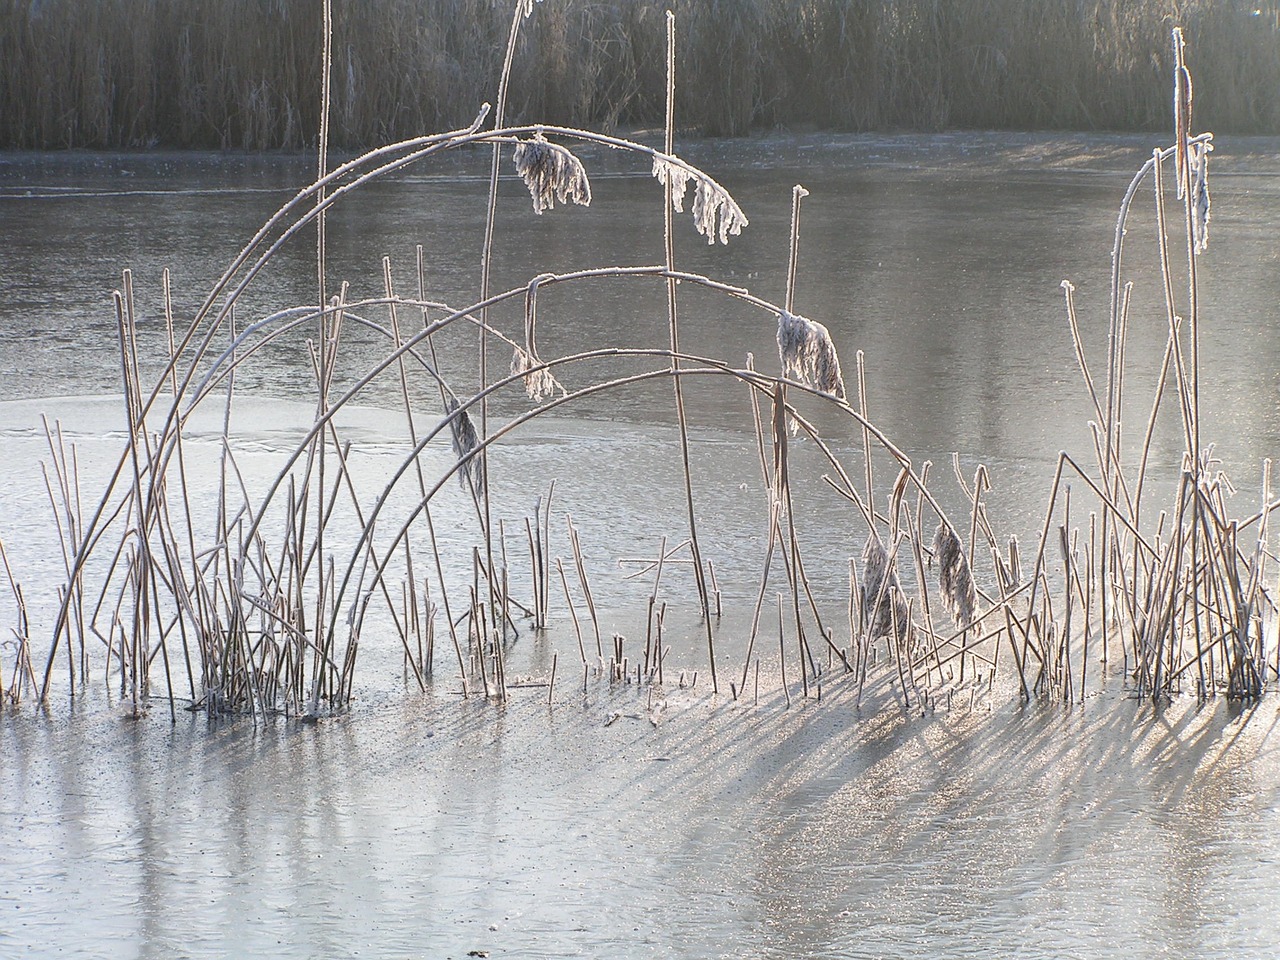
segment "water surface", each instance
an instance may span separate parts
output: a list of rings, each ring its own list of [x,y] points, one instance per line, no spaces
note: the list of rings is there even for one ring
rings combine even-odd
[[[91,687],[72,701],[60,668],[51,707],[10,711],[0,723],[0,953],[28,956],[514,956],[1271,956],[1276,938],[1276,708],[1182,701],[1162,710],[1127,698],[1114,661],[1080,708],[1021,703],[1007,681],[976,697],[904,712],[889,686],[858,692],[830,675],[819,702],[791,679],[790,706],[769,663],[738,699],[711,696],[697,620],[675,610],[670,632],[676,666],[663,691],[583,680],[568,625],[515,641],[512,670],[545,681],[553,653],[561,658],[557,688],[517,686],[507,706],[461,700],[446,660],[426,695],[407,684],[394,639],[373,633],[361,653],[355,710],[313,726],[287,721],[217,723],[157,704],[144,720],[126,719],[98,665]],[[783,300],[792,183],[807,187],[795,308],[829,325],[849,376],[864,351],[872,417],[917,462],[934,461],[940,499],[961,509],[949,462],[990,467],[992,512],[1002,535],[1036,538],[1058,450],[1089,459],[1088,404],[1067,330],[1059,281],[1075,282],[1090,363],[1103,363],[1115,207],[1152,144],[1143,138],[975,136],[771,139],[694,144],[687,153],[731,190],[752,222],[727,248],[709,247],[678,217],[677,264]],[[112,292],[132,269],[144,366],[155,371],[165,347],[160,271],[169,268],[180,325],[251,233],[311,176],[311,159],[25,156],[0,159],[0,527],[39,637],[46,637],[63,563],[38,461],[47,455],[41,412],[76,446],[86,496],[96,495],[124,438]],[[521,430],[494,452],[496,510],[515,525],[556,476],[556,553],[566,556],[563,513],[579,524],[606,630],[626,632],[634,656],[649,588],[625,562],[685,535],[669,384],[594,397]],[[1280,144],[1222,142],[1214,159],[1212,243],[1201,263],[1206,432],[1240,487],[1241,514],[1256,501],[1262,462],[1278,444]],[[330,217],[329,275],[356,298],[381,296],[383,255],[402,294],[416,291],[415,245],[425,247],[429,297],[464,306],[477,288],[487,163],[476,153],[369,187]],[[587,149],[594,204],[534,217],[519,181],[503,181],[494,284],[516,287],[538,272],[661,260],[661,193],[644,165]],[[715,560],[728,608],[720,631],[722,680],[737,679],[764,546],[763,505],[750,411],[740,390],[690,387],[694,471],[706,553]],[[310,421],[313,387],[301,330],[240,371],[231,415],[237,456],[251,488],[265,484]],[[546,355],[594,346],[665,346],[665,288],[645,281],[548,289],[539,299],[539,342]],[[799,516],[819,600],[839,612],[863,534],[820,477],[828,468],[810,443],[794,447]],[[1128,395],[1138,423],[1144,423],[1166,334],[1147,191],[1135,202],[1125,272],[1135,283]],[[690,352],[776,370],[773,318],[682,287],[683,346]],[[375,497],[405,454],[398,386],[378,381],[342,419],[358,484]],[[313,235],[298,239],[247,292],[236,322],[315,299]],[[460,490],[440,495],[445,556],[465,569],[475,526]],[[218,462],[223,407],[212,400],[190,426],[192,469]],[[807,411],[837,453],[858,468],[860,440],[847,422],[816,405]],[[379,338],[354,330],[346,340],[338,382],[348,382],[386,350]],[[1173,476],[1183,447],[1176,421],[1160,421],[1153,450],[1157,477]],[[473,336],[442,342],[444,369],[463,389],[474,375]],[[414,401],[428,421],[438,406],[432,383],[413,381]],[[518,299],[494,318],[518,338],[524,307]],[[622,375],[636,363],[609,359],[581,377]],[[672,602],[693,597],[678,568],[667,576]],[[495,401],[495,417],[526,409],[514,395]],[[440,441],[425,462],[442,470],[452,455]],[[14,622],[9,596],[0,597],[0,627]]]

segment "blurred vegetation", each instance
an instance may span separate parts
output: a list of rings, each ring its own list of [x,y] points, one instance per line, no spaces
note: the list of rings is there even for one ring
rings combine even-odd
[[[1158,129],[1168,125],[1172,26],[1184,26],[1197,87],[1195,127],[1222,132],[1280,134],[1280,0],[655,0],[545,0],[524,29],[514,69],[509,118],[611,128],[661,123],[663,13],[674,8],[679,28],[679,116],[682,126],[709,135],[741,134],[753,128],[823,128],[848,131],[958,128],[1121,130]],[[319,123],[321,0],[0,0],[0,148],[132,147],[299,148],[315,142]],[[492,100],[513,6],[488,0],[334,0],[333,144],[354,149],[469,122],[482,101]]]

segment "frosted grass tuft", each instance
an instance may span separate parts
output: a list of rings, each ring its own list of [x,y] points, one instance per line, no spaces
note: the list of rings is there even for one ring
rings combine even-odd
[[[453,450],[462,464],[460,479],[464,487],[471,485],[477,493],[483,490],[485,482],[483,459],[474,455],[479,447],[478,434],[470,417],[455,398],[449,396],[446,400],[445,408],[449,421]]]
[[[591,200],[590,184],[583,164],[567,148],[549,141],[540,134],[516,145],[513,158],[517,171],[530,191],[535,214],[541,215],[545,210],[554,208],[557,199],[561,204],[572,203],[589,207]]]
[[[838,356],[828,330],[823,324],[783,310],[779,312],[777,338],[784,376],[809,384],[821,391],[841,399],[845,398],[845,388],[841,373]]]
[[[726,190],[713,180],[658,155],[654,160],[652,175],[662,184],[671,188],[672,206],[677,213],[684,213],[684,200],[690,181],[696,183],[691,211],[697,232],[707,238],[708,244],[713,244],[718,236],[720,244],[727,244],[729,235],[738,236],[749,221],[741,209]]]
[[[962,627],[972,622],[977,598],[976,590],[971,571],[961,542],[954,530],[945,521],[939,523],[934,539],[934,552],[939,564],[939,579],[942,596],[957,625]]]
[[[534,401],[539,401],[558,392],[562,395],[568,394],[548,368],[542,366],[542,361],[536,356],[516,345],[511,363],[511,374],[522,376],[527,396]]]

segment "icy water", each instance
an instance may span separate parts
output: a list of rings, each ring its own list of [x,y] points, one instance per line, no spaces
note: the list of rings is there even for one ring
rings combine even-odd
[[[130,721],[110,715],[7,719],[0,731],[4,820],[1,949],[9,956],[136,957],[464,957],[481,950],[495,957],[1269,957],[1275,950],[1279,810],[1275,703],[1236,717],[1224,705],[1159,713],[1120,698],[1067,713],[1038,707],[916,716],[859,713],[841,696],[787,710],[773,698],[757,707],[716,705],[677,691],[660,726],[652,726],[637,695],[593,696],[554,708],[518,692],[507,708],[418,700],[370,705],[319,726],[225,724],[211,729],[200,719]]]
[[[1244,713],[1223,702],[1152,709],[1103,676],[1082,707],[1022,706],[1009,688],[905,713],[884,684],[864,694],[836,682],[805,700],[793,675],[790,704],[769,668],[737,698],[711,695],[697,625],[672,610],[673,675],[662,691],[583,678],[568,625],[514,642],[512,671],[544,681],[554,652],[562,668],[556,686],[516,686],[506,706],[462,700],[445,662],[426,695],[406,683],[394,640],[371,635],[360,655],[355,710],[320,723],[217,723],[163,706],[128,720],[100,678],[73,703],[61,676],[50,708],[7,710],[0,723],[0,956],[555,957],[1274,956],[1280,789],[1274,697]],[[918,463],[933,460],[943,502],[958,503],[949,461],[991,470],[991,511],[1001,534],[1035,538],[1058,450],[1089,458],[1089,409],[1067,328],[1059,281],[1074,282],[1091,365],[1104,360],[1110,250],[1119,198],[1153,144],[1142,137],[775,138],[693,145],[686,153],[733,192],[752,224],[727,247],[710,247],[678,216],[677,264],[782,301],[792,184],[807,187],[795,309],[829,325],[849,377],[865,352],[871,416]],[[86,497],[94,497],[124,437],[111,291],[132,268],[144,367],[155,370],[165,347],[160,271],[170,269],[176,315],[187,316],[255,228],[311,176],[311,160],[152,156],[0,157],[0,532],[39,637],[46,637],[63,563],[38,461],[47,455],[41,412],[76,446]],[[556,538],[568,511],[579,527],[606,629],[633,633],[650,586],[622,577],[685,529],[669,384],[599,395],[516,433],[494,453],[496,510],[515,525],[556,476]],[[1201,262],[1205,430],[1252,511],[1264,459],[1280,451],[1280,143],[1220,143],[1213,161],[1212,244]],[[426,249],[428,297],[464,305],[477,287],[486,164],[479,154],[413,170],[363,191],[329,218],[329,277],[351,282],[351,299],[381,296],[383,255],[401,294],[416,292],[415,244]],[[648,173],[609,153],[586,151],[593,206],[532,216],[522,184],[505,180],[497,234],[495,288],[519,285],[536,273],[661,260],[661,192]],[[749,408],[741,391],[694,383],[689,396],[704,550],[716,562],[731,625],[755,595],[760,566],[763,500]],[[270,477],[310,419],[311,375],[301,333],[261,354],[238,374],[231,432],[250,487]],[[545,356],[598,346],[665,346],[665,288],[646,280],[549,289],[539,296],[539,344]],[[811,446],[795,445],[795,484],[818,597],[838,611],[861,539]],[[1148,189],[1135,201],[1125,265],[1135,284],[1127,397],[1143,424],[1165,339]],[[687,352],[776,369],[772,318],[682,287],[683,345]],[[352,476],[375,494],[398,464],[404,431],[396,386],[376,382],[340,424],[357,451]],[[315,299],[313,237],[300,238],[247,293],[237,322]],[[188,455],[195,472],[218,461],[221,401],[193,420]],[[465,566],[468,519],[460,493],[442,496],[445,556]],[[1157,478],[1176,469],[1182,442],[1175,422],[1160,422],[1153,447]],[[850,426],[815,406],[810,413],[839,456],[859,454]],[[386,350],[356,330],[346,342],[339,383]],[[472,375],[474,338],[441,341],[445,371],[460,381]],[[742,672],[741,630],[721,630],[722,685]],[[523,299],[494,311],[500,327],[519,336]],[[608,359],[592,375],[633,373],[628,361]],[[674,600],[692,593],[678,569],[668,575]],[[519,413],[523,400],[501,397],[495,416]],[[7,591],[0,604],[6,639],[15,614]],[[448,445],[435,444],[427,462],[447,464]]]

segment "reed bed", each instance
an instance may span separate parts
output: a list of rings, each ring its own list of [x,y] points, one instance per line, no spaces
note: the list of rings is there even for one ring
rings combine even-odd
[[[624,3],[549,0],[539,8],[540,29],[523,34],[513,52],[510,117],[608,129],[662,124],[664,107],[662,16],[671,7],[681,22],[679,111],[681,123],[710,135],[741,134],[752,128],[812,125],[839,130],[973,128],[1159,130],[1165,124],[1170,53],[1161,38],[1178,22],[1201,55],[1199,116],[1222,133],[1280,133],[1280,6],[1273,0],[1223,3],[1210,0],[1025,4],[1022,0],[892,0],[878,4],[839,0],[636,0]],[[45,0],[0,4],[0,149],[153,146],[255,149],[312,147],[317,139],[322,63],[315,40],[322,30],[322,4],[281,0],[220,0],[199,7],[170,2]],[[332,5],[331,144],[356,150],[466,123],[475,99],[499,71],[510,24],[505,5],[487,0],[386,0],[376,3]]]
[[[1174,135],[1133,178],[1116,227],[1105,373],[1090,369],[1071,284],[1065,283],[1067,318],[1095,415],[1095,464],[1062,454],[1034,551],[1024,564],[1017,538],[996,532],[987,513],[988,473],[952,470],[964,513],[946,514],[929,463],[916,464],[875,423],[867,404],[867,358],[859,352],[847,385],[827,327],[796,312],[803,186],[793,189],[787,289],[782,305],[677,265],[673,237],[676,216],[688,215],[708,243],[730,243],[749,220],[716,179],[674,153],[677,17],[666,17],[666,117],[663,149],[580,128],[503,120],[517,51],[547,8],[521,0],[512,5],[497,107],[448,132],[390,143],[328,169],[322,141],[318,175],[253,235],[189,319],[166,312],[170,353],[159,377],[143,382],[132,277],[126,270],[114,299],[127,439],[111,479],[95,499],[83,498],[76,455],[49,426],[48,493],[65,556],[52,642],[36,657],[22,589],[0,548],[17,613],[14,656],[0,677],[10,701],[50,699],[59,671],[74,694],[100,673],[136,714],[153,708],[313,719],[351,705],[362,645],[398,643],[407,682],[499,702],[530,686],[557,702],[556,676],[576,673],[554,652],[548,679],[511,676],[507,657],[523,628],[572,630],[583,681],[642,691],[649,719],[659,723],[665,688],[703,685],[714,695],[759,703],[762,666],[788,708],[840,682],[916,711],[990,695],[999,673],[1025,697],[1077,702],[1118,666],[1133,691],[1159,699],[1182,691],[1255,700],[1278,673],[1268,519],[1277,505],[1265,464],[1257,512],[1241,520],[1227,514],[1229,483],[1200,432],[1196,261],[1208,247],[1210,135],[1192,130],[1192,89],[1182,30],[1173,31]],[[613,628],[591,585],[601,575],[571,514],[555,515],[555,482],[497,472],[489,455],[530,423],[582,402],[641,384],[669,384],[679,435],[681,541],[635,561],[649,586],[643,645]],[[370,182],[473,145],[494,151],[481,287],[475,302],[459,305],[430,299],[430,261],[418,249],[416,296],[397,293],[391,261],[383,259],[382,296],[356,300],[326,276],[323,216]],[[498,165],[512,163],[529,188],[533,215],[564,215],[563,204],[590,204],[589,172],[573,151],[578,144],[601,144],[632,155],[653,177],[665,243],[652,262],[538,276],[508,290],[489,289]],[[738,396],[758,454],[763,550],[748,629],[734,639],[742,665],[726,662],[721,583],[699,537],[710,503],[690,470],[685,386],[697,380]],[[314,419],[265,484],[245,481],[230,424],[237,373],[280,338],[305,339],[314,385]],[[1168,324],[1164,362],[1140,448],[1120,424],[1131,289],[1122,281],[1127,214],[1143,185],[1153,186]],[[658,284],[667,291],[668,342],[638,349],[584,343],[576,353],[544,356],[536,341],[539,290],[604,282]],[[769,370],[684,352],[679,338],[688,288],[752,309],[779,352]],[[403,401],[403,439],[396,467],[380,489],[358,483],[340,416],[376,384],[396,384]],[[815,556],[801,529],[806,505],[792,478],[796,444],[818,459],[864,545],[859,558]],[[317,237],[318,301],[241,322],[240,299],[284,246]],[[1170,415],[1181,423],[1186,445],[1174,501],[1152,507],[1147,478],[1154,422]],[[670,664],[671,568],[692,570],[703,653],[695,664]],[[188,468],[188,425],[198,410],[222,410],[221,456],[211,478]],[[847,465],[810,419],[816,407],[835,412],[861,446],[859,462]],[[831,562],[849,570],[848,597],[836,607],[814,589],[806,568]],[[445,377],[436,354],[443,340],[479,344],[475,371]],[[378,362],[352,371],[343,346],[354,327],[384,341]],[[472,526],[463,552],[438,533],[437,517],[460,503]],[[516,485],[530,515],[500,517],[493,491]],[[488,402],[499,395],[524,397],[524,412],[500,418]],[[494,344],[511,351],[510,370],[494,374],[486,360]],[[523,329],[506,331],[496,317],[523,303]],[[603,360],[631,359],[636,372],[602,377]],[[580,696],[577,682],[562,681],[559,697]],[[1164,386],[1172,383],[1177,407],[1167,411]],[[415,400],[426,382],[439,402]],[[330,116],[327,83],[319,116]]]

